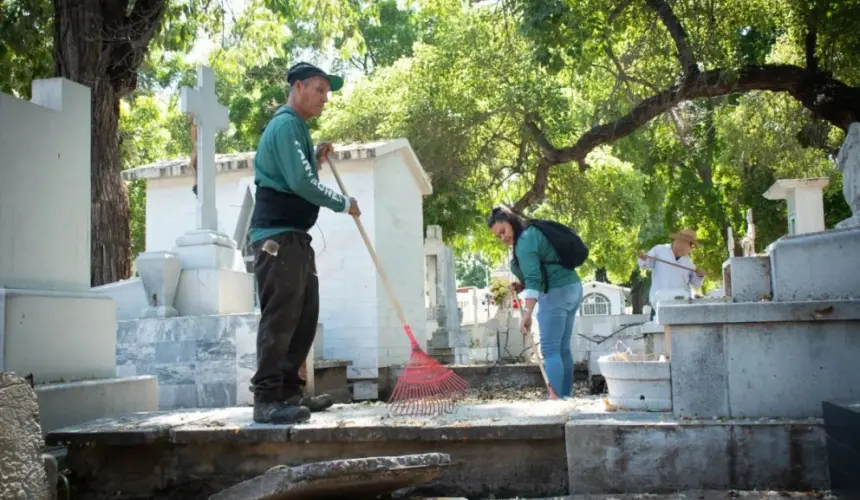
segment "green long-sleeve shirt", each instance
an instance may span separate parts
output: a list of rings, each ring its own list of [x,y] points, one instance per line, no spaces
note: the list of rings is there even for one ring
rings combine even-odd
[[[305,121],[289,106],[283,106],[276,113],[261,136],[254,161],[255,183],[257,187],[268,187],[282,192],[295,194],[315,205],[339,212],[348,212],[350,200],[326,186],[319,183],[318,166],[310,131]],[[249,233],[251,242],[259,241],[287,231],[302,231],[301,229],[289,227],[271,228],[257,228],[251,227]]]
[[[518,238],[514,250],[519,266],[512,260],[510,265],[512,273],[524,284],[523,298],[530,299],[537,299],[540,293],[554,288],[558,288],[579,282],[580,278],[576,270],[567,269],[558,264],[548,263],[558,261],[559,257],[549,241],[537,227],[527,227]],[[541,271],[541,263],[544,261],[549,284],[548,288],[545,287],[543,275]]]

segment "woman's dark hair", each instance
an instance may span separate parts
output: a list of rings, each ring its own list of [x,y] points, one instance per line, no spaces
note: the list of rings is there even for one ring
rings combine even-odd
[[[506,206],[497,206],[492,209],[488,219],[488,227],[492,228],[493,225],[500,222],[507,222],[511,224],[514,234],[514,242],[516,242],[523,231],[527,226],[527,220]]]

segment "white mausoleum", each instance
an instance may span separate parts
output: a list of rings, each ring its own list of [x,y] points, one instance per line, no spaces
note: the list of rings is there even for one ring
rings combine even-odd
[[[356,399],[364,399],[357,393],[366,389],[375,398],[378,367],[402,364],[409,360],[410,346],[352,217],[322,208],[316,227],[310,231],[317,256],[317,265],[320,282],[320,321],[323,325],[323,351],[326,358],[350,360],[349,377],[360,382],[356,387]],[[432,192],[430,180],[405,138],[377,143],[335,146],[336,166],[350,195],[358,200],[362,213],[361,219],[419,342],[425,341],[423,198]],[[172,250],[178,237],[195,228],[196,200],[192,190],[195,181],[187,158],[156,163],[122,172],[125,180],[144,179],[146,183],[146,251]],[[243,251],[249,271],[253,271],[253,257],[245,246],[255,193],[253,163],[254,153],[216,155],[216,200],[219,231],[233,236]],[[336,190],[338,185],[325,163],[320,171],[320,181]]]
[[[626,297],[631,292],[629,288],[619,286],[607,283],[596,281],[588,281],[582,283],[583,289],[583,297],[577,314],[581,316],[600,316],[621,315],[626,313]]]

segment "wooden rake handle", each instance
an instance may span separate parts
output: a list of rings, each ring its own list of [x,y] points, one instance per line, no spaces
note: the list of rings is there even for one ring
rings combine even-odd
[[[656,261],[664,263],[668,265],[676,267],[692,272],[696,272],[696,269],[687,267],[676,263],[648,255],[646,253],[646,258],[655,260]]]
[[[379,276],[386,290],[387,294],[410,341],[413,347],[418,346],[418,343],[412,331],[401,305],[397,299],[392,286],[382,267],[377,255],[362,223],[359,216],[352,216],[377,270]],[[349,198],[347,190],[335,166],[331,154],[325,158],[329,165],[337,183],[342,193],[345,197]]]

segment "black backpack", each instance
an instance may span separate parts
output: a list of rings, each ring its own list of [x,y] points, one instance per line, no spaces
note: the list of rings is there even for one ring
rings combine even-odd
[[[544,293],[548,292],[548,276],[546,271],[545,264],[557,264],[567,269],[573,270],[583,264],[589,255],[589,250],[577,233],[569,227],[555,221],[538,219],[530,219],[527,226],[533,226],[540,231],[549,242],[559,257],[559,261],[541,262],[541,269],[545,288]],[[514,261],[519,265],[514,251]]]

